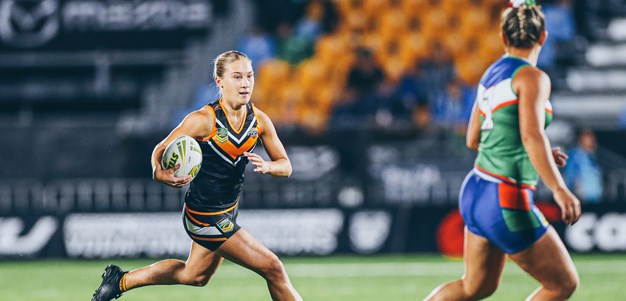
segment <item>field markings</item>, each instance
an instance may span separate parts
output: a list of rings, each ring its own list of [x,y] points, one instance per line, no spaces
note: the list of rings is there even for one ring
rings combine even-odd
[[[407,277],[430,276],[459,276],[465,271],[462,262],[436,263],[395,263],[305,263],[285,264],[287,272],[291,277],[308,278],[335,278],[354,277],[358,278],[381,277]],[[591,275],[602,275],[623,274],[626,270],[626,263],[618,264],[607,262],[603,263],[597,262],[583,262],[581,263],[575,263],[579,270],[580,276]],[[235,265],[225,265],[218,270],[218,277],[237,278],[252,272]],[[523,271],[512,262],[507,262],[504,273],[511,275],[522,275],[526,273]]]

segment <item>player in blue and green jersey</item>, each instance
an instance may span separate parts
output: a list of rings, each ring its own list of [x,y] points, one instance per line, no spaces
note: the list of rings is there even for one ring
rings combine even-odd
[[[474,107],[468,128],[467,139],[468,147],[478,151],[474,168],[465,179],[459,200],[459,207],[466,226],[464,255],[466,271],[462,279],[439,286],[425,299],[430,300],[478,300],[490,295],[498,288],[507,255],[542,285],[526,300],[565,300],[571,296],[578,284],[578,275],[571,259],[557,233],[549,224],[533,202],[533,192],[539,176],[552,191],[556,202],[561,209],[563,221],[568,224],[576,223],[580,215],[580,202],[566,187],[557,167],[565,165],[567,156],[557,148],[552,149],[544,131],[552,120],[552,108],[548,98],[550,94],[550,78],[535,66],[547,33],[544,28],[544,17],[539,7],[532,0],[514,0],[502,15],[501,36],[507,53],[487,69],[480,82]]]

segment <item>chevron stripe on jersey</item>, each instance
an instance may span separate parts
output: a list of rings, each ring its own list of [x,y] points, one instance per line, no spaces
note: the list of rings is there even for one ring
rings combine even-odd
[[[244,120],[238,129],[234,128],[228,119],[224,111],[220,100],[209,105],[215,115],[215,123],[213,131],[206,141],[215,154],[230,164],[235,165],[241,160],[243,153],[252,151],[255,147],[260,134],[260,129],[254,109],[251,103],[247,103]]]
[[[478,106],[482,115],[490,114],[507,105],[518,103],[518,98],[513,91],[511,87],[512,81],[511,77],[504,80],[490,87],[485,87],[481,84],[478,86],[477,95]]]

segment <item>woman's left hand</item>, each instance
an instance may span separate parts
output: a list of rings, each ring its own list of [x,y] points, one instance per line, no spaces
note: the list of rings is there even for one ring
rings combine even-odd
[[[568,157],[568,155],[562,152],[560,148],[561,147],[555,147],[553,148],[552,149],[552,154],[554,158],[555,162],[557,166],[562,167],[566,166]]]
[[[260,173],[265,174],[269,172],[270,170],[270,162],[265,161],[262,157],[257,154],[248,152],[244,152],[244,155],[255,167],[254,171]]]

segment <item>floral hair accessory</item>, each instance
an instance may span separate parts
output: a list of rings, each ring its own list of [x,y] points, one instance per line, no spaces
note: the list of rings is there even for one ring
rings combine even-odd
[[[536,6],[537,4],[535,0],[510,0],[509,4],[508,5],[509,7],[518,8],[523,4],[524,4],[528,6]]]

